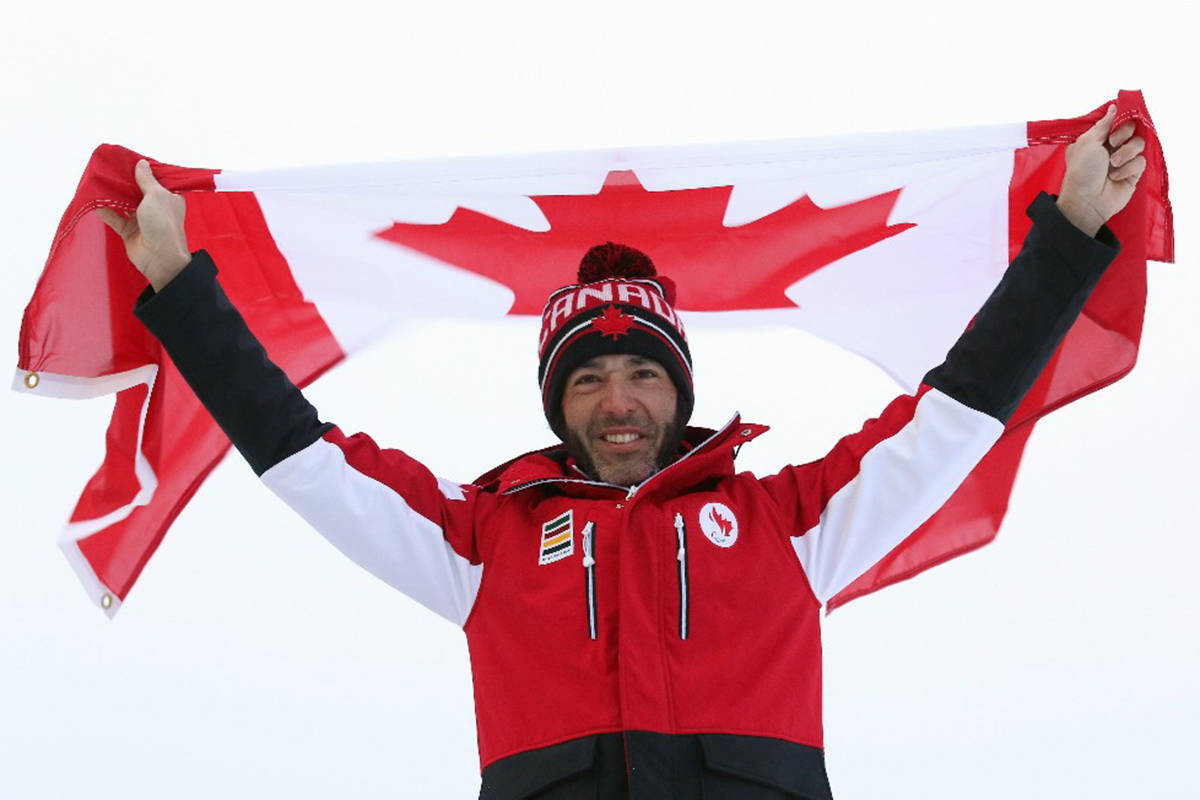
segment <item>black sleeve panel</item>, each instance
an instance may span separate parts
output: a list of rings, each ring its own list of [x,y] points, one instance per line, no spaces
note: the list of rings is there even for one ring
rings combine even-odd
[[[196,251],[189,265],[157,294],[150,287],[139,297],[133,312],[162,345],[191,388],[257,475],[315,441],[333,426],[319,422],[317,412],[281,369],[270,361],[265,350],[218,283],[216,266],[205,250]]]
[[[1077,228],[1057,209],[1054,196],[1042,191],[1025,212],[1034,222],[1021,250],[971,324],[950,350],[945,361],[925,375],[924,382],[967,406],[1007,422],[1054,353],[1106,269],[1120,251],[1119,241],[1105,225],[1093,239]]]

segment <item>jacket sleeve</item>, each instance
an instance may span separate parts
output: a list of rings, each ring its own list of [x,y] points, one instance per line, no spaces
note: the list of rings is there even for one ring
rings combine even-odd
[[[1058,211],[1054,196],[1042,192],[1025,212],[1034,222],[1022,248],[974,320],[950,350],[944,362],[927,373],[915,394],[898,397],[857,433],[842,438],[824,458],[801,466],[790,466],[760,481],[788,523],[792,544],[817,599],[824,604],[904,540],[944,504],[1004,431],[1005,425],[1059,345],[1103,273],[1119,251],[1119,244],[1107,226],[1093,239],[1076,228]]]
[[[382,449],[364,434],[345,436],[334,424],[320,422],[317,412],[282,370],[274,364],[220,286],[213,260],[201,249],[183,271],[157,294],[148,288],[138,300],[134,313],[160,342],[190,387],[263,482],[340,550],[370,572],[437,613],[461,625],[468,616],[478,590],[482,569],[475,545],[472,521],[476,497],[475,488],[439,479],[420,463],[398,450]]]

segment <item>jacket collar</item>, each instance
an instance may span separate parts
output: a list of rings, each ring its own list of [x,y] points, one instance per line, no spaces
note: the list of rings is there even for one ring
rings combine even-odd
[[[733,462],[737,448],[768,430],[768,426],[742,422],[738,413],[719,430],[688,427],[685,433],[685,443],[693,445],[675,461],[637,486],[626,487],[589,479],[570,466],[564,446],[560,444],[524,454],[491,470],[474,482],[476,486],[502,494],[509,494],[536,486],[551,486],[565,492],[587,494],[621,492],[631,498],[646,491],[667,488],[684,488],[710,478],[733,474]]]

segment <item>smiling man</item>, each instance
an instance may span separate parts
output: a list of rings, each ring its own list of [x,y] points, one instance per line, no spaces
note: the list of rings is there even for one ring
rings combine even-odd
[[[718,431],[686,427],[693,408],[692,360],[671,283],[636,249],[607,242],[584,255],[577,281],[550,294],[542,316],[539,375],[545,416],[563,444],[524,454],[466,485],[440,479],[412,457],[326,423],[269,358],[217,283],[215,266],[205,252],[188,253],[183,226],[184,202],[157,183],[144,161],[136,169],[145,196],[135,215],[99,212],[124,239],[130,258],[151,283],[135,310],[263,482],[355,562],[464,629],[471,654],[484,798],[830,798],[822,744],[820,606],[906,538],[938,509],[991,447],[1117,252],[1118,244],[1104,223],[1127,203],[1146,164],[1131,125],[1109,131],[1115,108],[1067,150],[1067,172],[1059,197],[1040,194],[1026,212],[1034,221],[1023,248],[971,325],[914,394],[901,396],[822,458],[760,478],[734,469],[735,451],[767,429],[735,418]]]
[[[675,459],[693,404],[690,353],[679,317],[673,310],[675,286],[669,279],[658,275],[649,257],[633,248],[609,242],[592,248],[582,257],[578,284],[566,286],[551,294],[546,303],[541,334],[539,377],[545,413],[555,433],[564,441],[573,459],[572,468],[609,483],[625,486],[637,485]]]
[[[654,360],[634,355],[608,355],[593,358],[571,372],[567,379],[562,398],[566,445],[583,473],[617,485],[635,486],[671,462],[679,446],[682,428],[678,421],[677,392],[665,368]]]

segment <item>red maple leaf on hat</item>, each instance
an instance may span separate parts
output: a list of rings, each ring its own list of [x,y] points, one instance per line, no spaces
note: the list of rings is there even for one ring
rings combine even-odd
[[[509,314],[539,315],[550,291],[574,281],[578,261],[591,246],[606,241],[623,242],[649,255],[660,273],[673,279],[678,287],[676,309],[702,311],[795,308],[784,292],[793,284],[834,261],[913,227],[910,223],[887,225],[900,189],[824,210],[806,196],[751,223],[729,227],[722,223],[733,186],[647,192],[632,171],[612,171],[597,195],[530,196],[551,224],[548,231],[530,231],[462,207],[441,225],[397,223],[375,235],[509,287],[515,296]]]
[[[592,326],[604,336],[611,336],[614,340],[627,334],[634,321],[632,317],[621,313],[615,306],[607,305],[600,316],[593,319]]]

